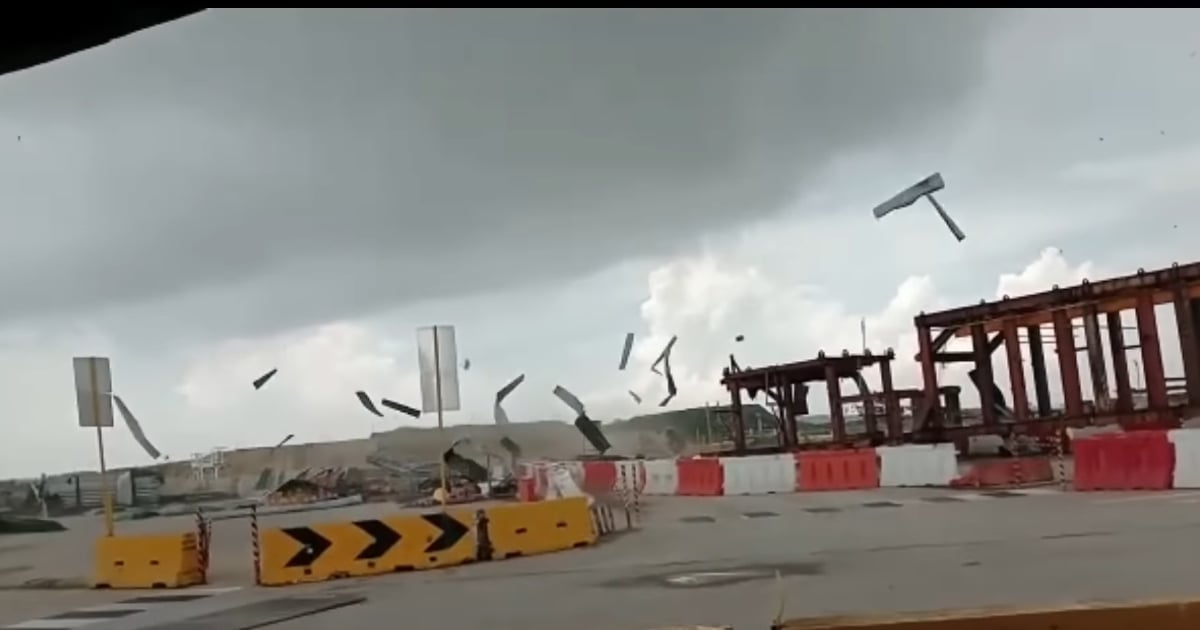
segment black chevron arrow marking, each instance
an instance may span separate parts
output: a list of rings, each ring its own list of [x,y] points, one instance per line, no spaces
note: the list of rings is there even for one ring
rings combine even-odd
[[[356,560],[372,560],[380,558],[402,539],[401,534],[390,527],[385,523],[379,520],[366,520],[356,521],[352,523],[373,538],[372,542],[356,556]]]
[[[303,546],[295,555],[291,557],[284,566],[288,568],[308,567],[314,562],[327,550],[331,547],[332,542],[309,527],[296,527],[292,528],[283,528],[282,531]]]
[[[451,548],[467,534],[469,530],[465,525],[445,513],[422,514],[423,519],[440,530],[440,535],[426,547],[425,552],[431,553],[444,551]]]

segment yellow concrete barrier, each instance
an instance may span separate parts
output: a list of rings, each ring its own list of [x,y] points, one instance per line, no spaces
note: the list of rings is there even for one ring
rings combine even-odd
[[[101,537],[95,547],[94,588],[178,588],[204,583],[204,571],[202,567],[200,550],[194,532],[178,534]]]
[[[260,582],[265,585],[278,585],[321,581],[345,577],[360,577],[400,571],[418,570],[457,565],[473,561],[476,556],[473,511],[465,509],[344,522],[320,523],[306,526],[262,529],[260,543]]]
[[[1127,603],[1099,603],[1040,609],[1003,609],[940,611],[925,613],[909,613],[875,616],[832,617],[790,620],[776,626],[774,630],[1127,630],[1133,628],[1160,630],[1194,630],[1200,627],[1200,600],[1164,600]]]
[[[499,559],[552,552],[590,545],[596,542],[597,534],[592,525],[592,515],[585,497],[498,506],[487,509],[488,530],[494,558]]]

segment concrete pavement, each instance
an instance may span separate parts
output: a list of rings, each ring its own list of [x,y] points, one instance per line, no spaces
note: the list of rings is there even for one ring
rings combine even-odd
[[[646,503],[642,529],[586,550],[442,570],[327,583],[304,589],[363,593],[368,602],[276,626],[294,630],[395,625],[399,619],[414,627],[501,628],[647,628],[671,624],[731,624],[738,628],[765,628],[780,605],[779,571],[788,616],[1012,604],[1049,604],[1090,599],[1116,599],[1200,594],[1192,576],[1200,554],[1200,493],[1059,494],[1045,491],[1027,496],[927,489],[715,498],[653,498]],[[105,594],[86,591],[0,591],[0,626],[30,618],[43,608],[69,608],[78,600],[103,600]],[[219,584],[249,580],[248,541],[243,520],[219,525],[213,553]],[[278,517],[289,523],[360,517],[385,512],[388,506],[358,506],[344,513],[327,511],[310,518],[295,514]],[[249,588],[238,599],[275,598],[298,590]],[[157,528],[169,524],[143,521],[132,525]]]

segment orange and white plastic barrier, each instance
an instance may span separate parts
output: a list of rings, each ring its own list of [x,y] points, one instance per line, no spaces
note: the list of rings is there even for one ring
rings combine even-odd
[[[880,487],[891,487],[949,486],[957,476],[957,456],[954,444],[917,444],[894,446],[882,446],[875,449],[879,456],[880,466]]]
[[[723,485],[722,494],[727,495],[752,495],[792,493],[796,488],[796,470],[795,459],[790,453],[780,455],[762,455],[743,457],[720,458],[720,465],[723,469]]]

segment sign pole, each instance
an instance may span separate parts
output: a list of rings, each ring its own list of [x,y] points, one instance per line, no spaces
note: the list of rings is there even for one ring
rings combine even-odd
[[[107,474],[103,439],[102,424],[99,420],[100,416],[100,397],[98,379],[95,361],[90,361],[89,365],[93,418],[95,418],[99,458],[101,495],[104,512],[105,535],[111,538],[114,534],[114,522],[112,498],[110,491]]]
[[[438,333],[436,326],[433,331],[435,394],[439,441],[444,446],[446,442],[444,431],[442,389],[440,364],[441,360]],[[440,458],[441,506],[445,509],[448,497],[447,478],[447,468],[444,451]]]

